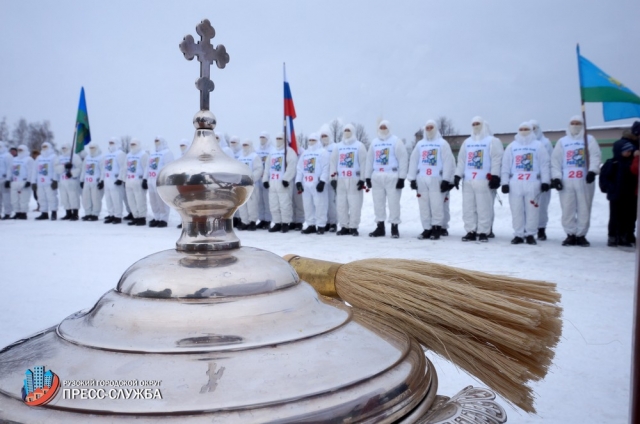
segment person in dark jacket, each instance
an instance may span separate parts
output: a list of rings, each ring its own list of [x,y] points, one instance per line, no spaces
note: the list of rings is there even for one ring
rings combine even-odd
[[[629,247],[635,244],[635,224],[637,212],[637,193],[638,181],[637,176],[632,173],[631,168],[635,152],[639,150],[640,121],[636,121],[631,130],[625,130],[621,139],[615,142],[613,146],[613,163],[611,168],[607,190],[607,196],[610,206],[610,214],[608,228],[608,246],[618,246]]]

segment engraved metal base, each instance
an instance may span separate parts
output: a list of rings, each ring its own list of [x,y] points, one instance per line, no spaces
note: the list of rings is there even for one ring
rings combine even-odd
[[[417,422],[420,424],[499,424],[507,422],[507,418],[505,410],[495,401],[496,395],[490,390],[483,388],[476,388],[472,386],[468,386],[457,394],[451,398],[443,396],[438,396],[427,414]]]

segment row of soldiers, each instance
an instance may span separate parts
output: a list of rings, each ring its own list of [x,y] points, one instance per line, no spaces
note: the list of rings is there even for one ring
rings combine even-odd
[[[567,236],[562,245],[589,245],[586,237],[595,185],[594,180],[600,166],[600,151],[597,141],[590,135],[585,149],[583,121],[579,116],[571,117],[566,135],[553,147],[534,120],[520,124],[514,140],[505,150],[501,141],[492,135],[487,123],[480,117],[473,118],[470,137],[462,144],[456,160],[447,141],[443,139],[432,119],[423,128],[425,136],[409,154],[403,141],[391,133],[388,120],[379,122],[377,133],[368,150],[356,137],[353,125],[345,125],[341,143],[334,143],[328,130],[310,134],[307,148],[297,152],[285,144],[284,134],[278,134],[273,145],[267,132],[261,134],[258,149],[251,141],[232,136],[228,144],[217,134],[222,151],[250,167],[256,187],[248,202],[238,210],[233,224],[240,230],[265,229],[272,233],[299,229],[304,234],[334,232],[338,235],[358,236],[364,192],[372,190],[376,227],[369,237],[386,236],[385,221],[391,224],[391,237],[399,238],[401,194],[407,179],[417,195],[423,232],[417,238],[436,240],[448,234],[450,190],[462,186],[464,227],[467,233],[461,240],[487,242],[492,236],[495,197],[498,189],[509,195],[514,231],[513,244],[533,244],[546,238],[547,213],[551,187],[559,190],[562,213],[562,224]],[[131,225],[147,225],[147,194],[153,215],[149,227],[167,227],[169,208],[158,196],[156,182],[159,171],[174,158],[164,139],[157,136],[153,154],[142,150],[139,140],[132,139],[129,153],[125,154],[114,137],[108,141],[108,151],[103,155],[98,145],[91,143],[84,161],[77,155],[70,155],[70,145],[62,146],[60,155],[56,155],[49,143],[43,143],[41,154],[33,161],[24,146],[19,146],[15,157],[5,153],[6,145],[0,144],[0,181],[7,180],[0,188],[0,196],[4,196],[4,219],[8,219],[12,206],[16,219],[26,219],[30,184],[37,184],[41,215],[35,219],[56,219],[58,187],[66,214],[62,219],[78,220],[80,197],[85,211],[84,221],[98,221],[104,195],[108,207],[104,223],[118,224],[129,217]],[[188,141],[182,140],[180,147],[183,154],[188,148]],[[130,214],[123,218],[123,206]]]

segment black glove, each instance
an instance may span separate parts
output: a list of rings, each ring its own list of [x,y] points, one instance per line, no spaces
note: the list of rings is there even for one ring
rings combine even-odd
[[[370,178],[366,178],[365,181],[366,182],[366,186],[370,189],[372,188],[372,183]]]
[[[547,183],[542,183],[541,186],[541,191],[544,192],[548,192],[550,189],[550,185]]]
[[[27,181],[24,186],[26,188],[30,187],[31,185],[31,183]]]
[[[448,181],[444,180],[442,180],[440,185],[440,189],[441,193],[445,193],[450,190],[451,185]]]
[[[101,190],[104,188],[104,181],[99,181],[97,185],[97,187],[100,191]]]
[[[282,184],[285,188],[288,188],[289,186],[289,182],[285,180],[284,181],[283,179]]]
[[[404,179],[400,178],[399,178],[396,185],[396,189],[403,189],[404,187]]]
[[[410,180],[410,188],[413,190],[417,190],[417,181],[415,180]]]
[[[457,189],[459,190],[459,186],[461,179],[461,177],[457,175],[455,176],[454,177],[454,181],[453,186]]]
[[[589,184],[593,183],[595,180],[596,176],[595,172],[591,171],[590,170],[587,174],[586,178],[586,182]]]
[[[449,183],[448,183],[448,190],[446,191],[450,191],[457,186],[453,185],[455,184]]]
[[[509,185],[503,185],[501,189],[502,193],[507,194],[508,194],[510,190]]]
[[[337,180],[332,180],[330,183],[331,187],[335,190],[337,190]]]
[[[67,178],[72,178],[72,173],[70,172],[66,172],[65,175]]]
[[[553,179],[551,182],[551,187],[559,191],[560,191],[564,188],[560,179]]]
[[[64,166],[64,168],[68,170],[72,169],[73,166],[71,162],[67,163]]]
[[[265,189],[269,189],[270,186],[268,181],[264,182],[263,181],[263,186]]]
[[[148,188],[148,181],[145,179],[143,179],[142,182],[142,189],[147,190]]]
[[[320,181],[317,185],[316,188],[317,192],[322,193],[324,191],[325,183],[324,181]]]
[[[80,182],[80,188],[83,189],[84,187],[84,182]],[[52,189],[56,190],[53,188],[53,183],[55,183],[54,181],[52,184]],[[56,186],[57,188],[57,184],[56,182]]]
[[[118,179],[113,183],[117,186],[119,186],[123,184],[123,181]]]
[[[490,177],[489,184],[489,188],[492,189],[498,189],[500,186],[501,178],[495,175],[493,175]]]
[[[297,187],[298,192],[304,192],[304,190],[303,186],[301,182],[297,182],[296,185],[296,189]],[[284,180],[283,183],[284,185]]]
[[[58,188],[58,182],[56,181],[52,181],[51,184],[51,189],[53,190],[57,190]],[[83,185],[83,183],[79,183],[81,184],[81,189]]]
[[[361,180],[360,179],[357,183],[357,190],[359,191],[363,190],[365,186],[365,182]]]
[[[11,182],[9,181],[5,181],[4,186],[5,188],[9,189],[11,186]]]

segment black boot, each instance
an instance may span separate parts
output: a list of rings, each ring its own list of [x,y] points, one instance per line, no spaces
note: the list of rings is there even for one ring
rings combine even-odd
[[[301,231],[302,234],[308,234],[317,233],[317,230],[315,225],[309,225],[307,228]]]
[[[527,236],[526,237],[526,243],[530,245],[536,245],[537,243],[533,235],[529,235]]]
[[[57,219],[57,211],[52,211],[51,214],[51,218],[49,218],[53,221],[56,221]]]
[[[256,231],[256,225],[255,221],[251,221],[248,225],[246,229],[248,231]]]
[[[72,215],[71,210],[66,210],[65,216],[60,219],[62,220],[70,220]]]
[[[295,231],[302,231],[303,225],[303,223],[292,223],[291,225],[291,229],[293,229]]]
[[[585,236],[579,236],[577,237],[576,238],[576,245],[583,247],[589,247],[590,245]]]
[[[84,221],[89,221],[91,216],[92,215],[86,215],[82,217],[81,220]]]
[[[130,221],[134,219],[134,218],[131,212],[129,212],[128,215],[127,215],[123,218],[121,219],[128,221]]]
[[[112,224],[121,224],[122,222],[122,218],[113,217],[111,223]]]
[[[182,229],[183,225],[181,224],[180,224],[175,228]]]
[[[19,214],[21,215],[18,218],[18,219],[23,220],[27,220],[27,214],[28,213],[24,212]]]
[[[1,219],[2,220],[7,220],[11,219],[11,216],[9,214],[5,214]]]
[[[358,232],[357,228],[350,228],[350,235],[355,236],[359,236],[359,232]]]
[[[48,220],[49,218],[49,216],[47,212],[42,212],[40,216],[36,217],[35,220]]]
[[[431,240],[438,240],[440,239],[440,235],[441,227],[439,226],[433,226],[432,229],[430,237]]]
[[[483,233],[479,233],[478,236],[478,241],[481,242],[488,242],[488,238],[489,238],[487,234]]]
[[[443,228],[441,227],[440,235],[443,236],[449,236],[448,230],[445,228]]]
[[[165,221],[156,221],[157,223],[156,228],[166,228],[168,225],[169,224]]]
[[[562,242],[562,246],[575,246],[576,244],[576,236],[574,235],[569,234],[566,239]]]
[[[158,225],[158,221],[157,221],[154,219],[152,219],[149,223],[149,227],[156,227]]]
[[[329,227],[329,232],[336,232],[337,230],[337,224],[330,224]]]
[[[432,230],[427,230],[425,229],[418,237],[418,239],[423,240],[428,239],[426,240],[430,239]]]
[[[68,219],[71,221],[75,221],[79,220],[78,211],[78,209],[74,209],[72,210],[71,211],[71,217]]]
[[[543,241],[547,240],[546,231],[545,233],[545,228],[540,228],[539,227],[537,236],[538,240]]]
[[[137,218],[135,226],[145,226],[147,225],[146,218],[144,217],[140,218]]]
[[[135,226],[137,222],[138,218],[134,218],[126,225],[131,226]],[[125,218],[124,218],[125,220],[127,219]]]
[[[350,233],[350,229],[347,227],[343,227],[338,231],[337,230],[336,235],[340,236],[345,235],[351,234]]]
[[[280,223],[276,223],[275,225],[267,231],[271,233],[280,232],[282,228],[282,226]]]
[[[378,237],[385,236],[386,232],[385,231],[385,227],[384,222],[378,222],[377,225],[377,227],[373,232],[369,233],[369,236],[372,237]]]
[[[86,221],[90,221],[92,222],[100,220],[98,219],[100,218],[96,215],[89,215],[88,220]]]
[[[287,233],[289,230],[289,224],[285,223],[283,223],[281,227],[281,232],[283,233]]]
[[[399,238],[398,224],[391,224],[391,238]]]
[[[238,230],[243,231],[247,229],[248,228],[248,224],[245,224],[241,222],[240,223],[236,228]]]
[[[325,226],[317,226],[316,233],[316,234],[321,235],[325,233]]]
[[[241,224],[241,219],[238,217],[234,217],[233,220],[233,227],[236,228]]]
[[[476,232],[472,231],[473,232],[468,232],[466,235],[462,237],[462,241],[464,242],[471,241],[476,241]]]
[[[525,240],[522,237],[516,236],[511,240],[511,244],[515,244],[513,245],[519,244],[523,244]]]

